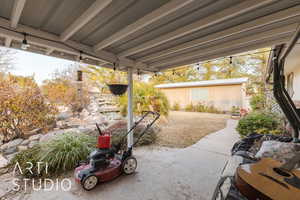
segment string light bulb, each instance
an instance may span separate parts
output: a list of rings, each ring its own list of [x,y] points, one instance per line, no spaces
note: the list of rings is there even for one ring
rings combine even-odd
[[[116,63],[114,61],[113,66],[113,70],[116,71]]]
[[[81,51],[80,50],[79,61],[81,64],[83,60],[82,55],[83,52]]]
[[[24,38],[22,42],[21,49],[25,50],[29,48],[30,46],[28,43],[26,38],[27,34],[25,33],[23,33]]]
[[[137,71],[138,79],[141,80],[141,74],[140,69],[137,69]]]

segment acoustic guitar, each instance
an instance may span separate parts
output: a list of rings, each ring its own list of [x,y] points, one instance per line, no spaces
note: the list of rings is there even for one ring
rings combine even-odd
[[[255,163],[250,164],[240,165],[237,169],[235,176],[235,185],[244,196],[250,200],[300,200],[300,170],[296,169],[288,171],[281,168],[282,163],[273,159],[269,158],[264,158],[259,161]]]

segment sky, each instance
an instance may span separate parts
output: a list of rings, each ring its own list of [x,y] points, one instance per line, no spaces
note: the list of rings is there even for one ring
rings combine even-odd
[[[14,74],[18,75],[29,76],[34,75],[35,79],[39,85],[40,84],[45,80],[51,78],[51,74],[58,69],[60,70],[68,68],[70,65],[74,64],[74,61],[70,61],[62,59],[46,56],[29,52],[24,51],[16,50],[16,56],[15,54],[16,59],[14,63],[15,69],[11,72]]]

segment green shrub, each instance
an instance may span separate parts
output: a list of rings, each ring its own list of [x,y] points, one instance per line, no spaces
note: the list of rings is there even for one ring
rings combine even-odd
[[[12,160],[11,162],[11,166],[17,171],[19,171],[20,170],[16,167],[17,161],[23,173],[23,175],[27,178],[32,178],[41,176],[45,176],[45,171],[41,169],[41,173],[38,172],[38,168],[37,168],[39,160],[38,155],[41,150],[41,146],[37,145],[32,148],[30,148],[17,154]],[[26,169],[29,165],[29,163],[32,163],[33,168],[31,169],[33,173],[32,173],[28,170],[23,170]]]
[[[180,109],[180,104],[177,102],[175,102],[173,106],[172,110],[177,111],[181,110]]]
[[[169,103],[167,98],[159,89],[152,87],[154,86],[149,84],[143,83],[135,83],[133,89],[133,99],[134,103],[133,106],[133,110],[135,114],[142,114],[143,111],[147,111],[147,110],[159,112],[162,116],[167,116],[169,111]],[[127,95],[124,95],[119,98],[119,106],[121,110],[121,115],[125,116],[127,112]]]
[[[49,172],[52,173],[57,174],[74,168],[79,161],[85,160],[94,147],[95,149],[96,142],[95,138],[81,134],[73,133],[67,133],[58,136],[51,140],[41,145],[41,151],[38,156],[40,161],[45,162],[43,163],[48,163]]]
[[[265,95],[261,94],[255,94],[257,95],[253,95],[250,100],[250,105],[253,111],[260,110],[264,110],[265,108],[266,103],[266,99]]]
[[[247,135],[252,133],[265,134],[277,134],[281,132],[280,129],[280,121],[278,117],[276,115],[268,113],[257,112],[253,112],[251,113],[250,113],[240,120],[239,121],[237,128],[237,130],[241,136],[247,136]]]
[[[195,110],[194,105],[191,103],[185,106],[185,111],[190,112],[196,111]]]
[[[212,105],[208,105],[210,106],[204,104],[200,102],[195,105],[191,103],[187,105],[186,104],[185,111],[192,112],[199,112],[216,113],[221,113],[223,112],[217,109],[217,108]]]
[[[60,135],[49,141],[35,146],[32,148],[19,153],[12,161],[13,166],[18,162],[22,169],[26,169],[28,165],[27,161],[33,163],[33,175],[28,171],[23,171],[23,176],[30,178],[41,176],[42,177],[48,177],[54,175],[58,175],[68,170],[74,169],[77,163],[82,160],[85,160],[96,144],[96,139],[93,137],[81,134],[71,132]],[[48,169],[46,175],[46,164],[41,165],[40,172],[40,175],[37,171],[37,162],[47,163]]]
[[[216,106],[211,105],[206,107],[206,111],[203,112],[213,113],[217,113],[218,114],[223,112],[219,110],[215,107]]]
[[[206,112],[206,110],[207,110],[205,105],[201,103],[197,103],[199,104],[194,105],[194,111],[199,112]]]
[[[240,114],[240,108],[237,106],[232,106],[231,109],[231,114]]]

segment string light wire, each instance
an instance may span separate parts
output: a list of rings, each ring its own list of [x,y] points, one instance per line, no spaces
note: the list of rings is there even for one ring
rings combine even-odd
[[[197,70],[201,69],[200,68],[200,64],[203,64],[219,60],[223,60],[228,58],[232,61],[233,58],[238,57],[250,56],[252,55],[265,53],[275,51],[272,49],[269,50],[256,52],[250,53],[240,54],[234,55],[223,57],[218,58],[202,62],[200,62],[196,63],[197,67]],[[174,76],[176,72],[175,73],[175,69],[172,69],[173,73]],[[230,64],[232,64],[231,62]]]
[[[42,37],[29,33],[27,33],[11,29],[0,25],[0,28],[17,33],[22,34],[26,37],[27,36],[36,37],[34,38],[40,39],[46,41],[62,44],[67,47],[74,50],[74,51],[78,51],[79,55],[80,55],[79,59],[81,60],[82,58],[82,54],[84,54],[95,59],[100,59],[101,61],[101,58],[99,58],[89,53],[78,49],[74,47],[73,46],[60,41],[50,39]],[[251,55],[264,53],[273,51],[273,49],[265,51],[251,53],[235,55],[229,56],[231,64],[232,63],[232,59],[235,57],[251,56]],[[208,61],[202,62],[198,62],[197,65],[198,67],[201,64],[224,59],[229,58],[227,57],[220,57],[222,58],[213,59]],[[116,68],[116,63],[112,63],[114,66],[114,71]],[[173,68],[173,75],[175,75],[175,71]],[[196,68],[198,69],[200,67]]]
[[[214,59],[207,61],[202,62],[198,62],[197,65],[198,66],[201,64],[207,63],[219,60],[224,60],[228,58],[232,61],[232,59],[235,57],[239,57],[250,56],[252,55],[264,53],[271,52],[274,50],[272,49],[270,50],[257,52],[251,53],[242,54],[229,56],[230,57],[223,57]],[[233,62],[229,63],[232,64],[232,63]]]

